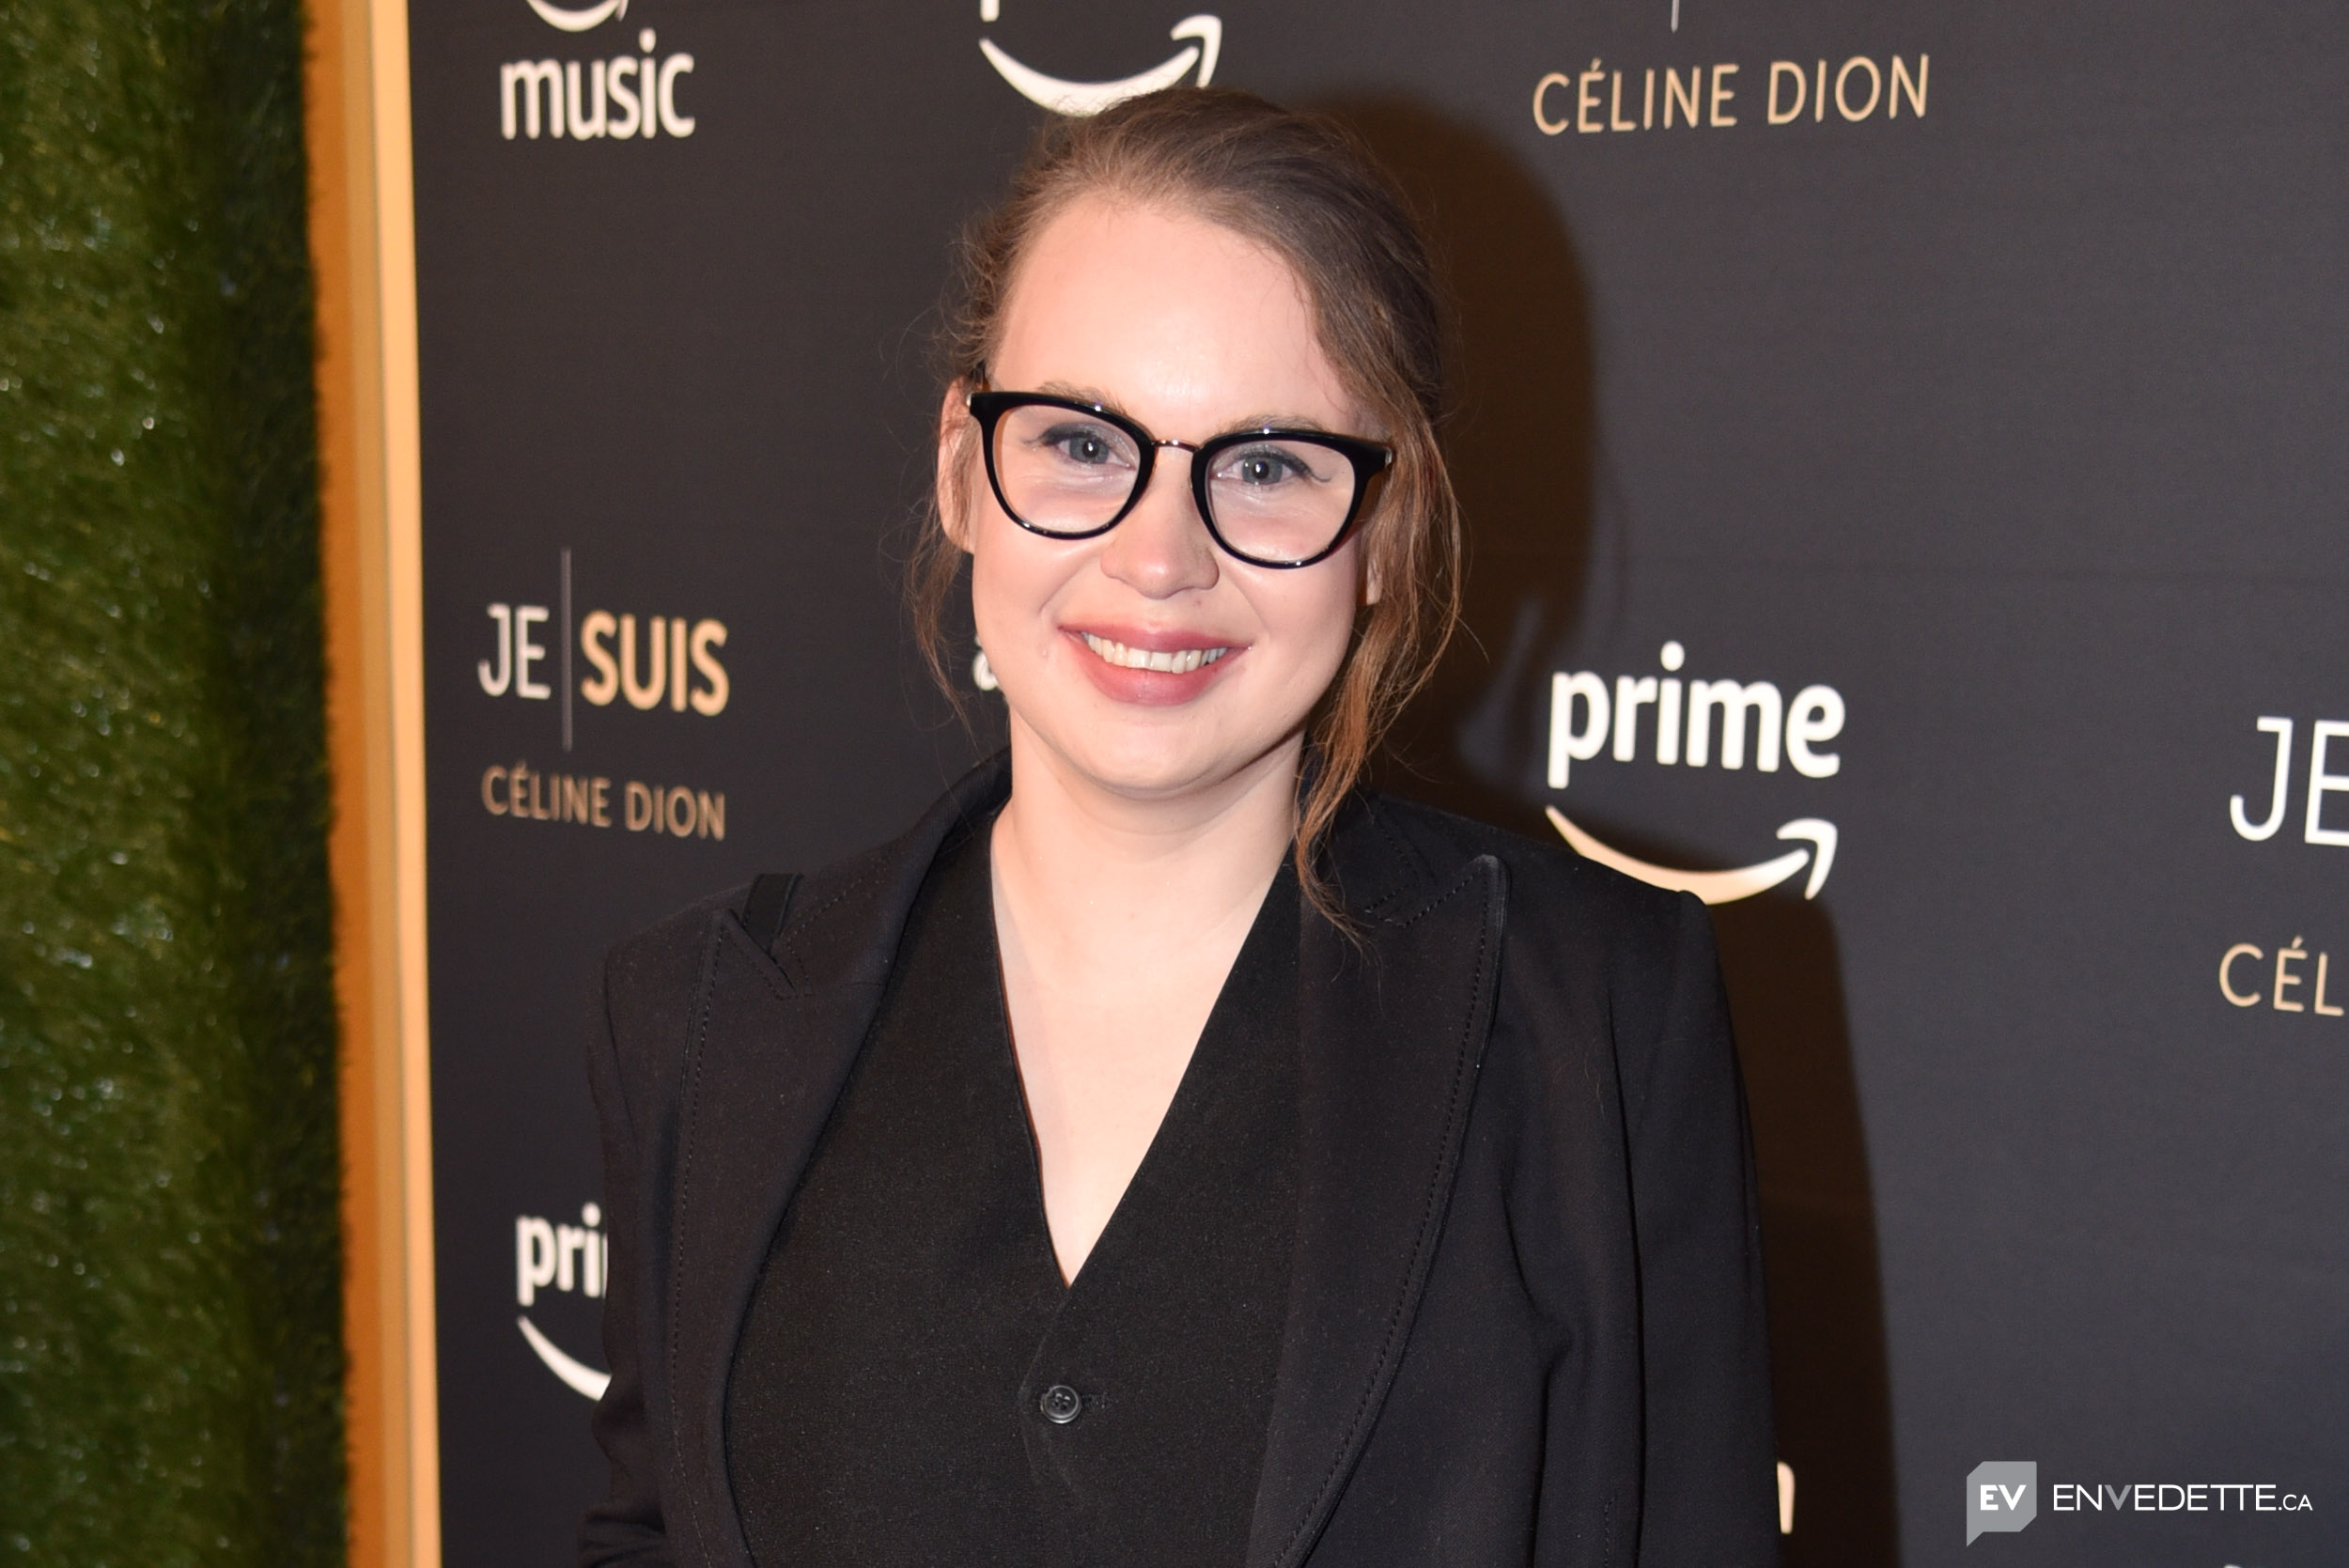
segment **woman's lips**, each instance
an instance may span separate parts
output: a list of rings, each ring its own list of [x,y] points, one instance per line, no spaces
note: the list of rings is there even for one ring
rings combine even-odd
[[[1211,645],[1156,650],[1133,646],[1092,632],[1077,633],[1097,657],[1116,667],[1185,675],[1219,660],[1231,650],[1226,646]]]
[[[1111,633],[1071,629],[1068,634],[1081,650],[1077,660],[1097,689],[1114,701],[1152,706],[1183,705],[1202,694],[1244,649],[1176,634],[1127,632],[1123,638]]]

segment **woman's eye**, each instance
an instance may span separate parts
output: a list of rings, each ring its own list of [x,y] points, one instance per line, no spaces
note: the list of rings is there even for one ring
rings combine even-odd
[[[1055,450],[1065,458],[1083,466],[1097,466],[1116,461],[1120,455],[1118,447],[1106,433],[1094,427],[1059,427],[1048,433],[1042,444]]]
[[[1317,477],[1298,455],[1280,448],[1259,448],[1235,453],[1222,471],[1225,477],[1248,487],[1269,487],[1293,479],[1312,479]]]

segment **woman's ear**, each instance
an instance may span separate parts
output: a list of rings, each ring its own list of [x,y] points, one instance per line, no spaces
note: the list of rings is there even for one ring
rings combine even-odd
[[[935,474],[935,503],[941,526],[952,543],[968,554],[971,551],[967,442],[975,427],[966,404],[970,387],[959,378],[945,387],[939,416]]]
[[[1374,606],[1379,602],[1381,596],[1381,583],[1377,556],[1366,551],[1364,554],[1364,569],[1362,601],[1365,606]]]

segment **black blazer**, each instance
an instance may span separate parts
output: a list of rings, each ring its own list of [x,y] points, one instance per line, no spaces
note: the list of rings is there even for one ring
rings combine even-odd
[[[1361,945],[1307,908],[1301,936],[1299,1188],[1290,1303],[1247,1560],[1249,1568],[1534,1564],[1546,1568],[1746,1568],[1777,1560],[1774,1459],[1757,1215],[1745,1112],[1707,915],[1693,896],[1664,893],[1551,846],[1386,797],[1362,795],[1332,831],[1329,858]],[[901,840],[804,878],[766,950],[745,932],[741,889],[676,915],[611,954],[590,1068],[602,1127],[612,1270],[603,1330],[614,1378],[593,1419],[613,1479],[582,1529],[582,1562],[751,1568],[723,1453],[724,1393],[736,1343],[770,1243],[873,1018],[910,906],[946,831],[1005,798],[1010,769],[1000,755],[959,783]]]

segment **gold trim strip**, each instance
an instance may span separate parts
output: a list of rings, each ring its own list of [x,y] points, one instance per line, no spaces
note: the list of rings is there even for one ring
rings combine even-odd
[[[335,819],[330,849],[336,891],[338,992],[345,1032],[341,1088],[347,1248],[345,1324],[350,1360],[350,1558],[353,1568],[437,1568],[441,1560],[426,945],[419,425],[408,33],[405,0],[310,0],[307,104],[319,320],[319,389],[330,734]]]

